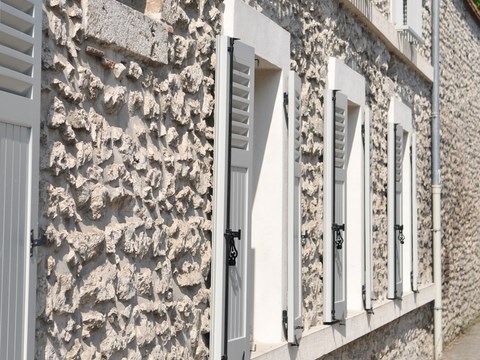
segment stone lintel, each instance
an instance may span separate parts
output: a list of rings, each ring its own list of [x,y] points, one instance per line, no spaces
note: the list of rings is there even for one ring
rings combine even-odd
[[[92,38],[102,44],[107,44],[141,59],[160,64],[168,64],[168,35],[167,24],[154,20],[140,12],[133,9],[115,0],[90,0],[85,7],[83,18],[84,23],[85,35],[88,38]]]

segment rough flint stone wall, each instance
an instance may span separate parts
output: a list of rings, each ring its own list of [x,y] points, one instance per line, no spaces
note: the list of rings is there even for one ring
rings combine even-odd
[[[164,0],[160,18],[169,25],[167,65],[140,61],[127,52],[85,39],[84,18],[87,1],[49,0],[45,2],[44,22],[41,193],[42,226],[47,227],[49,246],[40,251],[37,304],[37,357],[41,359],[74,358],[129,358],[204,359],[208,356],[211,204],[214,62],[214,41],[221,28],[219,2]],[[375,294],[378,301],[385,300],[387,289],[387,145],[386,138],[388,109],[391,97],[397,94],[412,106],[418,133],[418,180],[420,282],[431,283],[430,196],[430,85],[388,52],[385,46],[336,1],[258,1],[249,3],[291,33],[292,68],[302,77],[303,229],[308,235],[303,244],[303,283],[305,324],[307,328],[322,324],[323,119],[328,57],[338,56],[367,79],[367,103],[372,110],[372,158]],[[392,334],[389,349],[402,349],[407,341],[418,345],[417,358],[431,335],[424,324],[426,309],[399,319],[393,327],[412,327],[408,335],[396,340]],[[375,331],[368,339],[385,338],[383,331]]]
[[[41,225],[47,228],[48,246],[40,251],[38,273],[36,357],[40,359],[121,359],[204,359],[208,357],[209,307],[209,277],[211,257],[210,226],[213,127],[210,121],[213,108],[213,54],[219,14],[213,3],[182,3],[183,8],[177,8],[176,1],[165,1],[163,15],[167,23],[159,24],[159,28],[172,27],[164,51],[168,66],[150,65],[157,53],[143,63],[122,52],[85,39],[84,21],[87,7],[93,1],[49,0],[44,2],[41,160]],[[125,35],[152,38],[150,28],[146,33],[125,23],[121,30],[110,36],[121,38]],[[114,2],[128,12],[134,10]]]
[[[395,360],[402,359],[433,359],[434,348],[433,341],[433,315],[430,305],[426,305],[421,308],[402,317],[355,341],[350,344],[322,357],[321,360],[335,360],[339,359],[346,360],[369,359]]]
[[[443,231],[442,235],[443,247],[442,255],[443,259],[444,339],[447,344],[466,327],[480,316],[480,237],[480,159],[479,124],[480,104],[477,97],[480,92],[480,70],[476,64],[480,64],[480,21],[474,18],[466,3],[461,0],[449,0],[441,3],[441,114],[442,210]]]

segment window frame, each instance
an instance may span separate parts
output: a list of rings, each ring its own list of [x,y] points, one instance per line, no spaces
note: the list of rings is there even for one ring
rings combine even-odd
[[[387,298],[393,300],[403,298],[405,293],[418,291],[418,248],[417,209],[416,170],[416,137],[412,109],[395,96],[391,100],[388,115],[388,177],[387,184],[388,252],[388,287]],[[403,187],[401,201],[409,206],[402,206],[404,242],[400,251],[396,251],[398,232],[395,228],[395,210],[396,204],[394,184],[395,180],[394,131],[397,124],[403,128],[403,142],[405,146],[402,165],[402,179]],[[396,263],[402,267],[402,284],[401,289],[397,288],[396,281]]]
[[[326,325],[343,319],[336,318],[332,312],[335,308],[333,296],[334,292],[333,276],[334,276],[333,234],[332,230],[333,218],[332,210],[330,205],[333,200],[333,185],[332,150],[333,144],[330,138],[332,134],[332,128],[331,124],[333,111],[330,98],[333,90],[338,90],[346,95],[348,107],[354,107],[358,113],[357,125],[353,131],[358,131],[358,127],[367,124],[364,130],[369,140],[369,129],[370,111],[366,105],[365,86],[365,78],[345,64],[342,60],[335,58],[330,58],[328,66],[328,76],[325,100],[324,135],[324,177],[323,206],[324,210],[323,233],[324,285],[323,320]],[[346,219],[344,236],[346,249],[347,259],[345,266],[344,286],[346,290],[346,300],[344,317],[350,316],[350,313],[362,312],[366,309],[371,309],[372,279],[371,224],[370,146],[371,142],[367,141],[361,151],[358,167],[362,178],[362,183],[359,190],[361,194],[360,198],[362,215],[357,224],[361,238],[358,253],[363,255],[356,257],[348,247],[349,240],[347,235],[348,225],[354,223]],[[347,197],[345,204],[345,213],[348,214],[349,202]],[[348,170],[346,191],[348,191]],[[367,189],[370,191],[366,194]]]

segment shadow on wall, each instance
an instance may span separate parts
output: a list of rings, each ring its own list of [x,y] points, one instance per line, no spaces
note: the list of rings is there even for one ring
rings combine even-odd
[[[116,0],[138,11],[146,14],[151,13],[156,13],[160,12],[163,4],[163,0]]]

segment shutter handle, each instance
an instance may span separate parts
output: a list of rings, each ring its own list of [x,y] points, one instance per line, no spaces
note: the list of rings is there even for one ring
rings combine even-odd
[[[232,229],[227,229],[225,233],[225,238],[227,242],[227,246],[229,246],[227,262],[228,266],[235,266],[236,264],[236,259],[238,256],[238,251],[235,245],[235,238],[236,238],[241,241],[241,230],[235,231],[230,230]]]
[[[335,236],[335,243],[337,250],[341,250],[344,242],[344,240],[342,236],[340,231],[344,231],[345,229],[345,224],[340,225],[336,224],[333,224],[332,227],[333,232],[334,230]]]
[[[405,237],[403,233],[404,226],[402,225],[395,225],[395,230],[399,230],[398,239],[401,244],[404,244]]]

